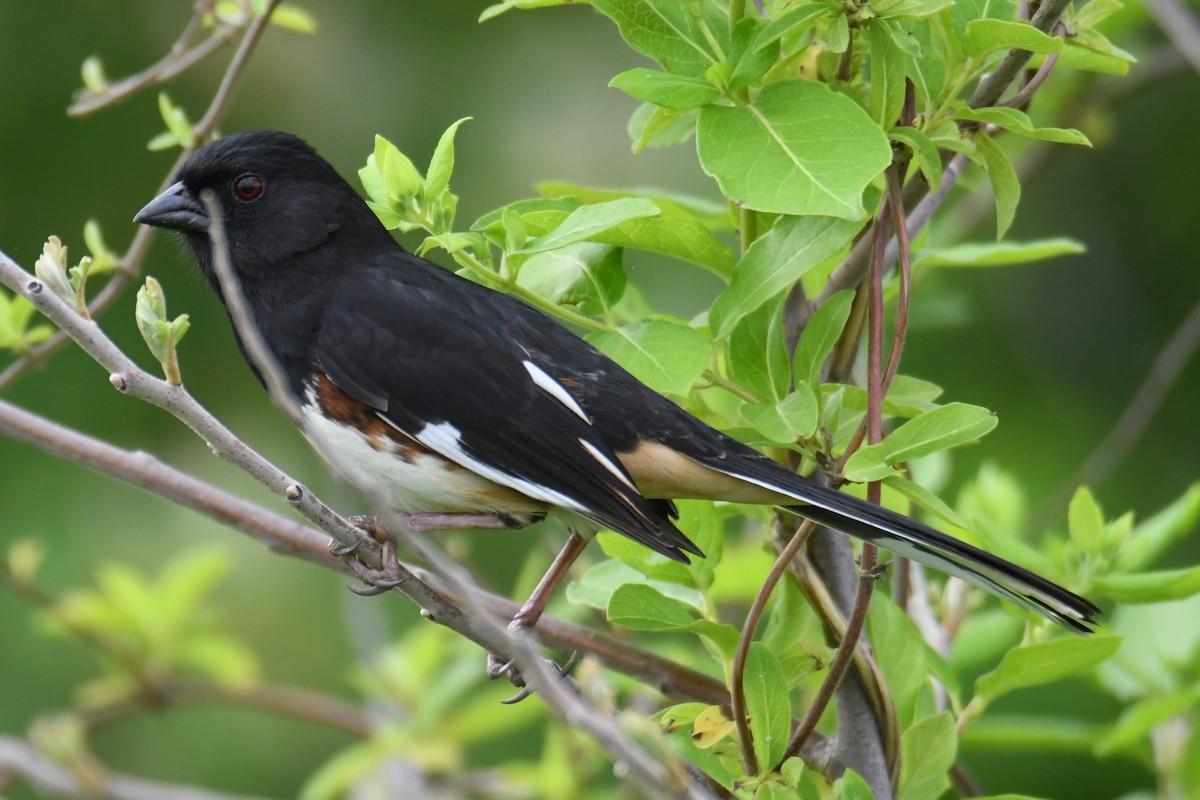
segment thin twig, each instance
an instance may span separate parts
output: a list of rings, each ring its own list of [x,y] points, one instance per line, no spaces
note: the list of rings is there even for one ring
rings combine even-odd
[[[1033,55],[1029,50],[1014,49],[1009,51],[997,66],[983,78],[968,103],[973,108],[982,108],[994,105],[1012,84]],[[1071,0],[1043,0],[1030,21],[1030,25],[1040,31],[1048,34],[1055,28]]]
[[[168,81],[187,70],[230,42],[244,25],[218,24],[208,38],[193,48],[191,44],[200,29],[204,17],[211,12],[215,0],[197,0],[193,15],[184,30],[165,56],[157,62],[144,70],[107,86],[100,93],[82,89],[67,110],[68,117],[81,117],[98,111],[123,99],[149,85]]]
[[[1042,504],[1031,516],[1031,528],[1035,530],[1044,525],[1050,516],[1063,506],[1081,485],[1096,486],[1104,482],[1127,456],[1142,436],[1185,367],[1200,347],[1200,300],[1192,308],[1161,350],[1135,394],[1113,427],[1072,477]]]
[[[1143,5],[1165,35],[1192,66],[1195,71],[1200,72],[1200,23],[1192,11],[1175,0],[1144,0]]]
[[[860,638],[876,578],[877,548],[864,542],[860,563],[860,576],[846,631],[824,679],[805,717],[790,739],[784,757],[795,754],[814,730],[852,660]],[[877,218],[871,238],[872,250],[868,296],[869,313],[867,437],[873,443],[882,440],[882,339],[883,317],[882,282],[884,252],[889,233],[890,218],[887,207],[891,202],[890,196]],[[849,763],[870,782],[873,771],[860,758]],[[868,499],[877,504],[881,500],[878,481],[868,485]],[[892,787],[871,785],[877,797]],[[884,726],[880,725],[876,730],[881,753]],[[885,768],[882,774],[887,775],[891,771]],[[839,744],[843,736],[839,732]]]
[[[787,544],[780,552],[753,602],[741,631],[731,670],[731,709],[738,730],[746,775],[753,776],[759,774],[759,766],[755,752],[744,688],[744,675],[749,652],[759,621],[778,582],[815,527],[812,521],[804,520],[797,528]]]
[[[253,21],[225,73],[217,91],[204,116],[193,128],[194,137],[201,144],[214,131],[218,122],[223,116],[231,100],[235,90],[254,50],[270,22],[272,15],[281,0],[270,0],[265,12]]]
[[[1018,109],[1024,109],[1029,103],[1036,92],[1049,76],[1056,64],[1059,57],[1059,53],[1049,53],[1041,65],[1030,80],[1025,84],[1017,94],[1002,105]]]
[[[349,575],[345,562],[329,553],[329,535],[277,514],[187,474],[145,452],[127,451],[50,421],[0,400],[0,435],[4,435],[158,495],[236,529],[260,541],[271,551],[302,559]],[[546,615],[540,620],[536,631],[550,645],[563,650],[589,653],[614,670],[630,676],[676,700],[692,700],[714,705],[728,704],[729,695],[720,681],[595,631]],[[461,602],[436,577],[413,566],[408,568],[446,603],[457,605]],[[519,605],[500,596],[486,595],[482,599],[494,616],[510,620]],[[362,547],[378,549],[378,544],[370,540]]]
[[[16,776],[26,781],[44,795],[63,798],[83,798],[100,796],[112,800],[264,800],[262,798],[216,792],[204,788],[151,781],[106,770],[100,777],[101,785],[95,787],[70,768],[43,754],[36,747],[20,738],[5,736],[0,738],[0,780]]]
[[[273,684],[263,684],[241,687],[227,686],[208,681],[191,684],[175,682],[156,687],[156,696],[149,698],[140,694],[131,698],[97,707],[86,708],[75,715],[90,730],[111,724],[145,710],[173,706],[225,704],[267,712],[315,723],[363,738],[371,736],[373,731],[364,709],[335,697],[296,687]]]
[[[938,191],[923,196],[906,218],[906,231],[910,240],[917,236],[953,188],[969,161],[965,154],[958,154],[946,165]],[[871,243],[869,237],[864,237],[855,244],[846,260],[834,270],[813,307],[819,306],[835,293],[857,286],[866,274],[871,254]],[[899,242],[893,236],[888,243],[884,259],[886,264],[892,264],[898,256]]]

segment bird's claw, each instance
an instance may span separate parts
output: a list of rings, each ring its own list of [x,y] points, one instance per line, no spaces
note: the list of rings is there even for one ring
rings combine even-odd
[[[384,593],[399,585],[404,582],[400,580],[360,577],[369,585],[362,587],[346,587],[354,594],[365,597],[376,596]]]
[[[357,557],[347,559],[348,564],[358,579],[365,583],[365,587],[347,587],[350,591],[361,596],[375,596],[386,592],[404,583],[406,576],[398,561],[395,543],[389,539],[383,543],[381,555],[381,569],[377,570],[366,565]],[[357,547],[351,549],[348,555],[353,553]]]
[[[528,686],[520,672],[516,670],[512,661],[503,662],[494,654],[489,653],[487,660],[487,674],[490,679],[495,679],[507,674],[514,687],[518,687],[519,691],[511,697],[500,701],[501,704],[510,705],[520,702],[533,694],[534,690]],[[573,670],[578,661],[578,651],[574,651],[562,666],[549,659],[550,663],[561,678],[567,678]]]
[[[330,544],[329,551],[333,556],[340,558],[344,558],[357,552],[362,544],[361,540],[357,540],[350,544],[342,544],[335,541]]]

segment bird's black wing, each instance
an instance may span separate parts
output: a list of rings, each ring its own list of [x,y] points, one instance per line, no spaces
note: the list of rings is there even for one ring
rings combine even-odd
[[[339,389],[372,407],[381,418],[424,446],[490,480],[547,503],[574,511],[676,560],[687,562],[684,552],[703,555],[661,512],[638,492],[632,479],[577,401],[522,340],[530,333],[519,321],[534,312],[506,296],[486,290],[399,250],[368,265],[349,270],[334,290],[322,318],[318,340],[320,366]]]

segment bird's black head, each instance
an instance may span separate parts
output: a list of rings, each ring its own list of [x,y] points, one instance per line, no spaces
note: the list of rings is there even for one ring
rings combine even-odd
[[[212,250],[208,234],[210,221],[201,193],[211,190],[220,208],[232,263],[244,280],[296,278],[295,270],[321,270],[338,268],[332,256],[338,247],[320,247],[337,235],[361,246],[391,238],[362,199],[309,144],[290,134],[272,131],[249,131],[231,134],[200,149],[183,164],[176,176],[177,182],[139,211],[133,221],[182,232],[195,254],[202,270],[213,284]]]

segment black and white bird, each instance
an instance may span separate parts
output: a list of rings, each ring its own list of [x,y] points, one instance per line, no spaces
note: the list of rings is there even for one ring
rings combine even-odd
[[[537,310],[408,253],[399,246],[358,194],[307,143],[285,132],[253,131],[233,134],[202,148],[181,167],[176,182],[137,214],[136,222],[182,231],[206,277],[220,295],[201,192],[211,189],[220,203],[231,259],[255,323],[304,411],[305,433],[350,481],[396,512],[494,514],[524,524],[549,512],[563,512],[582,529],[610,528],[677,562],[704,555],[673,522],[673,498],[694,498],[774,505],[959,578],[1080,633],[1090,632],[1100,611],[1093,603],[1019,566],[899,514],[809,480],[709,426],[641,383],[618,364]],[[534,624],[551,587],[585,542],[574,534],[543,594],[516,624]]]

